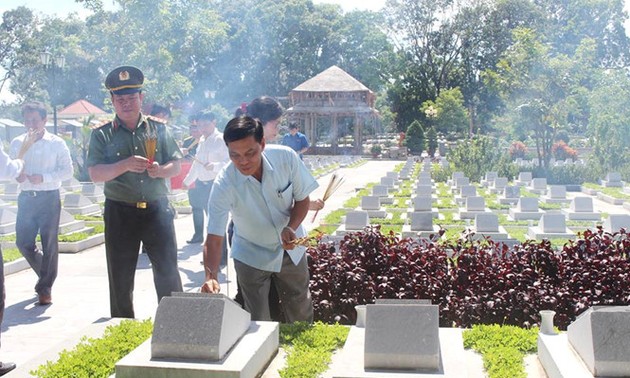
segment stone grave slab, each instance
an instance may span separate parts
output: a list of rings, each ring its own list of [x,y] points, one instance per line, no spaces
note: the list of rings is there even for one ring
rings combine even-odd
[[[417,177],[419,179],[427,179],[431,180],[431,172],[429,171],[420,171]]]
[[[459,219],[474,219],[476,215],[481,213],[490,212],[490,210],[485,207],[485,198],[480,196],[466,197],[465,207],[459,209]]]
[[[69,179],[62,182],[61,187],[62,187],[67,191],[71,192],[73,191],[77,191],[81,190],[82,185],[81,184],[76,178],[73,177]]]
[[[414,212],[423,212],[421,213],[427,212],[431,214],[433,218],[439,218],[439,212],[437,208],[432,207],[434,199],[432,197],[424,196],[417,196],[412,199],[413,208],[409,209],[408,213],[410,214]]]
[[[520,197],[521,196],[520,191],[521,187],[519,186],[506,186],[503,191],[503,193],[498,199],[500,204],[517,204]]]
[[[17,213],[9,208],[0,208],[0,235],[10,234],[15,232],[16,228],[15,229],[16,223]]]
[[[549,204],[560,204],[569,203],[572,201],[566,197],[566,185],[550,185],[547,194],[541,197],[542,201]]]
[[[434,189],[431,185],[419,184],[417,184],[415,190],[415,194],[418,196],[429,196],[429,197],[433,196],[434,190]],[[437,198],[437,197],[438,196],[434,197]]]
[[[493,183],[496,178],[498,178],[498,173],[495,171],[489,171],[485,173],[484,177],[485,178],[480,181],[481,186],[486,187],[490,187]]]
[[[384,218],[387,216],[387,212],[384,207],[381,206],[380,201],[380,197],[376,196],[363,196],[361,200],[361,206],[360,210],[367,211],[369,218]]]
[[[389,189],[387,186],[383,185],[374,185],[372,188],[372,195],[380,197],[381,204],[393,204],[394,198],[389,196]]]
[[[508,179],[505,177],[498,177],[494,179],[489,188],[489,192],[493,194],[497,194],[502,193],[504,189],[508,184]]]
[[[16,201],[19,193],[19,184],[16,182],[11,182],[9,183],[5,183],[3,187],[3,192],[0,196],[0,199],[13,202]]]
[[[466,186],[470,185],[470,181],[468,177],[460,177],[462,178],[458,178],[454,179],[454,182],[451,188],[452,192],[456,194],[460,193],[460,190],[462,186]]]
[[[532,193],[542,195],[546,193],[547,191],[547,179],[545,178],[533,178],[529,186],[527,188],[528,191]]]
[[[514,181],[515,185],[522,186],[529,186],[533,178],[532,173],[533,172],[520,172],[517,179]]]
[[[619,232],[621,228],[625,228],[627,231],[630,230],[630,215],[626,214],[610,214],[609,217],[604,220],[603,227],[604,231],[611,233]]]
[[[601,181],[601,185],[605,187],[623,187],[623,183],[621,179],[621,176],[619,172],[611,172],[607,174],[605,179]]]
[[[90,182],[91,183],[83,183],[81,189],[81,194],[89,199],[94,203],[104,202],[105,196],[103,190],[100,186]]]
[[[561,209],[561,212],[565,215],[568,220],[584,220],[599,221],[601,218],[601,213],[594,211],[593,203],[593,199],[590,197],[580,196],[574,198],[571,202],[569,209]]]
[[[566,328],[569,342],[593,375],[600,377],[626,377],[630,376],[630,329],[630,306],[596,306],[590,308],[583,313],[572,323]]]
[[[472,228],[474,235],[472,235],[473,240],[489,238],[496,242],[510,240],[507,232],[504,227],[499,225],[498,215],[491,212],[476,214],[474,218],[474,224]]]
[[[402,237],[415,237],[426,238],[437,237],[440,230],[439,226],[433,224],[433,215],[428,212],[411,212],[409,215],[409,224],[403,225],[402,233]]]
[[[398,172],[391,171],[386,173],[386,177],[392,178],[395,182],[396,181],[399,179],[399,176]]]
[[[362,231],[369,223],[369,215],[367,211],[349,211],[345,217],[345,223],[341,225],[336,231],[335,234],[339,236],[343,236],[347,232],[358,231]]]
[[[275,322],[252,321],[247,331],[240,340],[221,362],[193,361],[178,360],[168,361],[151,359],[151,340],[146,341],[133,351],[116,363],[116,378],[123,378],[185,377],[190,378],[205,378],[209,377],[222,378],[230,378],[234,377],[249,378],[259,377],[278,351],[279,343],[279,324]]]
[[[228,352],[248,330],[251,322],[251,315],[235,302],[221,294],[189,293],[174,293],[173,296],[163,297],[156,312],[154,328],[151,343],[151,359],[184,359],[214,361],[222,360]]]
[[[477,196],[477,190],[475,186],[471,185],[464,185],[459,188],[459,194],[454,197],[456,203],[461,206],[465,204],[468,197],[472,197]]]
[[[540,218],[545,212],[539,209],[538,204],[538,199],[531,197],[522,197],[518,200],[516,208],[509,208],[509,214],[510,218],[517,221],[520,220],[539,220]]]
[[[372,369],[387,370],[417,370],[438,371],[440,367],[439,318],[438,305],[390,304],[367,304],[366,309],[366,319],[364,353],[364,366],[366,370]]]
[[[564,214],[543,214],[537,226],[528,227],[527,237],[531,239],[536,240],[559,238],[575,238],[575,233],[566,227],[566,220]]]
[[[416,183],[417,183],[418,186],[423,185],[429,186],[433,186],[434,182],[433,181],[430,177],[419,177]]]
[[[463,178],[465,177],[464,172],[456,171],[457,172],[453,172],[450,180],[448,180],[447,184],[450,186],[454,186],[457,179]]]
[[[89,199],[77,193],[69,193],[65,194],[63,202],[63,208],[69,213],[74,215],[78,214],[83,215],[98,214],[102,213],[101,209],[99,205],[94,203]]]
[[[387,186],[389,190],[390,189],[394,188],[396,184],[396,180],[394,178],[390,177],[382,177],[380,180],[381,185]]]

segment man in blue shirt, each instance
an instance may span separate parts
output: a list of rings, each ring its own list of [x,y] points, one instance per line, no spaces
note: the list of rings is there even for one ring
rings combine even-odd
[[[202,292],[217,293],[220,288],[217,279],[221,257],[221,247],[230,211],[235,225],[231,251],[246,310],[250,312],[253,320],[270,320],[268,295],[273,277],[288,322],[302,321],[311,322],[313,318],[313,308],[309,288],[309,274],[304,247],[292,244],[295,239],[307,235],[301,224],[309,209],[309,194],[319,185],[293,151],[286,147],[265,145],[262,124],[254,118],[243,116],[232,119],[225,128],[224,137],[231,162],[220,172],[214,182],[208,205],[209,217],[204,252],[204,264],[206,281],[201,287]]]
[[[284,135],[282,141],[282,145],[287,146],[291,148],[302,158],[303,154],[308,150],[310,146],[308,140],[305,135],[298,131],[298,125],[295,123],[289,123],[289,133]]]

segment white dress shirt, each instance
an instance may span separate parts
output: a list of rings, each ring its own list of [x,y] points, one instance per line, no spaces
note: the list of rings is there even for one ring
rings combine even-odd
[[[196,154],[191,167],[183,182],[186,186],[190,186],[197,179],[204,182],[214,180],[221,170],[229,161],[228,149],[223,139],[223,134],[216,129],[207,137],[202,137],[198,145]],[[203,165],[208,163],[212,163],[212,168],[208,169]]]
[[[24,156],[24,173],[28,175],[41,174],[43,179],[42,183],[38,184],[34,184],[27,180],[19,184],[21,190],[26,191],[42,191],[55,190],[60,188],[63,181],[67,180],[73,177],[73,166],[69,150],[64,140],[58,136],[45,131],[41,139],[35,142],[27,151]],[[10,147],[11,157],[16,158],[27,135],[26,133],[13,139]]]

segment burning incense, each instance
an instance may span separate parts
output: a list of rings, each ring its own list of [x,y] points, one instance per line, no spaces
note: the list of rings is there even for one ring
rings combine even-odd
[[[149,164],[152,164],[154,161],[157,145],[157,136],[155,131],[149,125],[147,132],[145,140],[145,146],[144,144],[146,157],[149,161]]]
[[[323,196],[322,201],[324,202],[329,198],[330,198],[335,191],[343,184],[344,178],[340,176],[339,176],[335,173],[333,173],[331,177],[325,192]],[[319,211],[320,210],[317,210],[314,215],[311,221],[312,223],[315,219]]]

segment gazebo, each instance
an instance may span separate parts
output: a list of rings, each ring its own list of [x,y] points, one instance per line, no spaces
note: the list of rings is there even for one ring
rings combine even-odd
[[[367,121],[378,117],[378,113],[374,108],[376,97],[371,90],[336,65],[331,67],[312,78],[299,85],[289,93],[289,108],[286,113],[290,121],[299,121],[302,125],[306,135],[312,146],[310,152],[318,154],[337,154],[348,150],[346,145],[339,146],[340,138],[347,139],[352,142],[349,153],[362,154],[363,129]],[[349,127],[342,126],[344,130],[340,130],[339,121],[345,117],[351,118],[351,123]],[[328,125],[326,120],[331,120]]]

